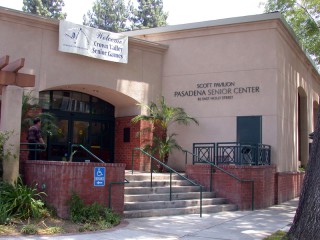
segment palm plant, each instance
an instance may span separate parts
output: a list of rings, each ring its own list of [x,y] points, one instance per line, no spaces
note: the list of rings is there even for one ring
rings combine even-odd
[[[169,135],[168,130],[171,125],[175,123],[179,124],[188,125],[192,122],[197,124],[199,124],[197,120],[186,113],[183,108],[179,107],[174,107],[167,105],[163,96],[162,96],[157,103],[151,102],[150,105],[140,104],[139,106],[148,110],[149,114],[147,115],[139,115],[133,118],[132,121],[134,123],[141,121],[146,121],[151,123],[151,127],[142,129],[141,132],[150,132],[154,135],[151,143],[147,143],[143,148],[153,154],[159,155],[159,160],[166,164],[168,163],[169,155],[174,149],[182,150],[182,149],[175,139],[175,136],[178,134],[173,133]],[[159,171],[163,170],[161,166],[159,166]]]

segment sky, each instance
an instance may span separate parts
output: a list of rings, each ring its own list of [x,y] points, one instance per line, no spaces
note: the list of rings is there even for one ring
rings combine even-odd
[[[260,3],[266,2],[266,0],[163,0],[164,8],[169,14],[167,21],[169,25],[173,25],[219,19],[242,16],[258,14],[263,13],[263,6],[259,7]],[[65,6],[63,11],[67,13],[67,21],[73,22],[78,24],[82,24],[83,15],[87,13],[87,11],[92,9],[92,5],[95,0],[64,0]],[[22,9],[22,5],[23,0],[0,0],[0,6],[20,10]]]

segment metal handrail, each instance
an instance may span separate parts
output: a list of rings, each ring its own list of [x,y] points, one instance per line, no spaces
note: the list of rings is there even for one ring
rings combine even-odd
[[[47,147],[47,145],[46,144],[38,143],[33,143],[21,142],[20,145],[31,146],[33,145],[36,146],[36,148],[32,149],[32,151],[46,151]],[[31,149],[27,148],[20,148],[20,151],[28,151]],[[38,146],[42,146],[41,148],[37,148],[37,147]]]
[[[110,182],[108,188],[108,194],[109,192],[108,201],[108,206],[111,210],[111,194],[112,196],[111,192],[111,188],[113,184],[124,184],[131,183],[126,179],[124,179],[124,182]]]
[[[224,173],[242,183],[243,182],[251,182],[252,190],[252,200],[251,198],[252,204],[252,212],[254,209],[254,180],[245,180],[241,179],[225,170],[219,167],[213,163],[208,161],[205,159],[203,159],[196,155],[192,153],[187,150],[181,150],[186,153],[186,158],[188,153],[192,155],[193,156],[198,157],[203,163],[210,164],[211,168],[210,175],[210,191],[212,191],[212,173],[213,175],[212,167],[214,167]],[[185,162],[187,163],[187,158]]]
[[[158,163],[164,167],[168,170],[170,170],[170,201],[172,201],[172,172],[176,173],[179,176],[185,180],[196,186],[199,186],[200,190],[200,217],[202,217],[202,190],[203,186],[194,182],[186,177],[182,175],[173,169],[156,158],[143,150],[144,149],[138,148],[134,148],[132,151],[132,175],[134,170],[134,164],[133,166],[134,160],[134,151],[137,150],[138,150],[149,157],[150,157],[151,163],[151,169],[152,167],[152,160],[156,161]],[[152,168],[151,170],[151,189],[152,187]]]
[[[72,144],[71,147],[71,152],[73,152],[73,148],[75,147],[79,147],[83,149],[84,150],[93,157],[97,160],[102,163],[106,163],[104,161],[99,158],[99,157],[94,154],[89,150],[81,144]]]
[[[35,148],[29,149],[29,147],[27,148],[20,148],[20,152],[25,151],[31,151],[35,152],[35,157],[37,161],[38,156],[37,152],[43,152],[47,150],[47,146],[46,144],[38,143],[32,143],[24,142],[20,142],[20,146],[35,146]]]

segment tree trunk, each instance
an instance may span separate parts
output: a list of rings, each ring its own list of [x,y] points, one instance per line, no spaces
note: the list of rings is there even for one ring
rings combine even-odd
[[[3,159],[1,155],[0,158],[0,183],[3,179]]]
[[[291,240],[311,240],[320,239],[320,140],[319,142],[320,134],[320,113],[318,113],[317,125],[314,135],[313,142],[311,148],[311,152],[308,163],[301,193],[299,203],[293,222],[293,224],[286,236]]]

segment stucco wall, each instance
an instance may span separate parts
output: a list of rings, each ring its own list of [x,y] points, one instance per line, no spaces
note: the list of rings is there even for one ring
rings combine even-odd
[[[26,59],[25,66],[21,72],[34,74],[36,78],[35,94],[39,91],[51,89],[57,89],[72,90],[86,93],[100,98],[116,106],[116,116],[126,116],[140,113],[140,108],[136,107],[136,103],[147,103],[161,94],[162,55],[167,48],[158,44],[150,43],[132,39],[129,39],[129,57],[128,64],[123,64],[100,60],[74,54],[59,52],[58,49],[59,35],[58,30],[59,28],[58,21],[21,13],[0,8],[0,30],[2,34],[2,39],[0,43],[0,51],[5,55],[9,55],[11,60],[13,60],[23,57]]]
[[[277,96],[277,145],[279,150],[276,152],[277,156],[275,164],[277,163],[278,171],[297,171],[300,164],[306,165],[309,154],[309,141],[308,134],[314,131],[313,120],[313,101],[319,103],[320,85],[319,76],[307,60],[301,49],[296,43],[294,39],[289,36],[288,32],[283,30],[283,26],[279,25],[276,42],[277,52]],[[298,110],[298,97],[299,87],[301,92],[300,108],[300,117]],[[301,157],[302,163],[298,162],[299,156],[299,151],[301,151]],[[298,124],[300,118],[301,124],[301,128],[299,133]],[[301,139],[299,148],[298,135]]]
[[[213,142],[236,141],[236,124],[237,116],[250,116],[255,115],[262,116],[262,143],[272,145],[272,163],[277,166],[277,171],[297,171],[298,167],[297,108],[297,87],[303,86],[307,94],[307,108],[305,112],[307,124],[301,137],[302,153],[304,160],[308,158],[307,146],[309,141],[307,134],[312,131],[313,120],[312,101],[318,101],[320,90],[319,85],[320,81],[319,76],[289,30],[276,13],[274,18],[246,22],[241,18],[242,24],[226,19],[231,24],[224,24],[223,20],[212,21],[211,25],[204,23],[198,28],[194,27],[190,29],[186,26],[176,27],[174,31],[168,31],[164,29],[137,32],[134,36],[168,45],[169,49],[164,55],[163,78],[163,93],[170,104],[183,107],[191,115],[199,120],[200,126],[183,127],[174,125],[171,130],[178,133],[178,142],[185,148],[191,152],[193,142]],[[200,101],[199,96],[177,96],[176,91],[203,90],[196,84],[212,83],[211,88],[218,89],[220,87],[212,87],[215,83],[227,83],[230,82],[236,84],[232,89],[239,87],[259,87],[259,92],[240,94],[233,92],[232,99],[204,100]],[[184,169],[183,154],[175,152],[170,160],[171,164],[178,169]]]
[[[272,23],[263,23],[235,25],[169,33],[147,36],[147,40],[154,40],[158,38],[160,43],[169,45],[169,50],[164,54],[163,87],[163,94],[170,104],[183,107],[189,114],[199,120],[200,126],[192,125],[188,127],[180,126],[173,126],[171,130],[178,133],[178,143],[191,152],[193,142],[213,142],[236,141],[236,124],[237,116],[244,116],[261,115],[263,124],[262,143],[271,145],[274,149],[276,145],[276,132],[269,129],[276,129],[277,124],[276,117],[276,54],[276,34],[275,27]],[[230,87],[232,99],[200,100],[198,96],[177,96],[176,92],[195,90],[206,90],[211,89],[218,90],[225,87],[213,87],[220,83],[230,83],[235,85]],[[171,159],[171,164],[178,169],[184,169],[184,162],[176,159],[181,159],[181,153],[174,153]],[[252,87],[256,91],[249,93],[240,93],[235,90],[242,87]],[[223,96],[224,94],[216,94],[205,97]],[[206,83],[212,84],[206,85],[197,85]]]

